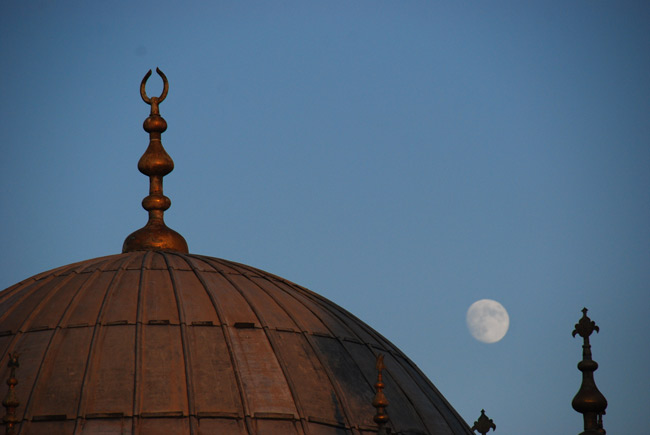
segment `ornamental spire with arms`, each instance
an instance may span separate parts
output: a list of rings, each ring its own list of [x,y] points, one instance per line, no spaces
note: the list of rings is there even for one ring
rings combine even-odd
[[[607,405],[607,401],[603,395],[598,389],[595,383],[593,373],[598,368],[598,364],[592,360],[591,345],[590,347],[589,337],[594,331],[599,332],[599,327],[587,315],[587,308],[582,308],[583,316],[576,325],[572,334],[574,338],[578,333],[583,339],[583,360],[578,363],[578,368],[582,373],[582,383],[578,392],[575,396],[572,402],[572,407],[578,412],[583,414],[584,422],[584,431],[579,435],[604,435],[606,432],[603,427],[602,420]]]

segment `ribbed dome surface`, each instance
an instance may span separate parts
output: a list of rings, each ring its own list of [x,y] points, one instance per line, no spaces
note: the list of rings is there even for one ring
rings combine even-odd
[[[413,363],[381,335],[342,308],[315,293],[276,276],[248,266],[209,257],[168,252],[133,252],[80,262],[34,276],[0,293],[0,373],[8,377],[7,360],[9,351],[21,354],[17,385],[19,434],[363,434],[376,433],[373,406],[376,354],[385,353],[384,379],[393,432],[415,434],[472,434],[467,425]]]

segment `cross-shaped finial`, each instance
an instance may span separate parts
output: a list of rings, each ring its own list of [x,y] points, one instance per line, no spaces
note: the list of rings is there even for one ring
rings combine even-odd
[[[475,421],[471,429],[474,431],[478,431],[480,434],[484,435],[491,429],[496,430],[496,426],[491,418],[490,420],[485,414],[485,412],[482,408],[481,414],[477,421]]]

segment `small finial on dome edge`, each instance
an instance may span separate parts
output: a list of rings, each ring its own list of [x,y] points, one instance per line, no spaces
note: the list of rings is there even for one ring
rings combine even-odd
[[[6,409],[6,413],[2,420],[6,426],[6,435],[15,435],[15,427],[18,422],[18,419],[16,415],[16,408],[21,405],[15,393],[15,387],[18,383],[15,372],[20,365],[19,362],[19,354],[15,353],[8,353],[9,358],[7,366],[10,370],[10,374],[7,380],[8,390],[2,404]]]
[[[376,408],[377,412],[373,418],[374,422],[378,425],[378,435],[386,435],[390,434],[390,429],[385,426],[389,422],[389,417],[386,408],[390,405],[383,391],[385,385],[383,382],[383,370],[385,369],[384,360],[384,354],[378,354],[376,358],[376,363],[375,367],[377,371],[377,380],[375,384],[376,393],[373,400],[372,405]]]

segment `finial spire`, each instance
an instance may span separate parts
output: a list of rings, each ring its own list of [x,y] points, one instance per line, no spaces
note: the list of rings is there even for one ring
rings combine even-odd
[[[9,388],[2,404],[6,409],[6,413],[2,420],[6,425],[6,435],[15,435],[15,426],[18,421],[16,414],[16,409],[20,404],[15,394],[14,389],[18,382],[15,376],[15,371],[19,366],[19,360],[18,362],[19,355],[16,353],[13,354],[9,353],[8,367],[10,368],[10,375],[7,381]]]
[[[138,170],[150,178],[150,184],[149,195],[142,200],[142,207],[149,212],[148,222],[144,227],[134,232],[126,238],[123,247],[123,252],[128,252],[142,250],[169,250],[187,253],[189,249],[184,238],[179,234],[165,225],[163,217],[164,211],[170,207],[172,201],[163,194],[163,177],[172,171],[174,167],[173,161],[162,146],[161,135],[167,128],[167,123],[159,114],[159,105],[166,98],[169,86],[166,76],[156,67],[156,71],[163,81],[163,91],[159,97],[148,97],[145,89],[147,81],[152,73],[151,69],[144,77],[140,86],[140,94],[144,102],[151,106],[150,115],[143,123],[144,130],[149,133],[150,139],[148,148],[138,162]]]
[[[376,369],[378,372],[377,381],[375,385],[376,390],[376,394],[372,403],[373,407],[377,408],[377,412],[373,419],[378,426],[378,435],[386,435],[390,433],[389,430],[385,426],[389,419],[389,417],[386,411],[386,407],[388,407],[389,403],[383,392],[384,387],[382,371],[386,368],[383,361],[385,355],[379,354],[376,360]]]
[[[482,408],[481,414],[477,421],[475,421],[472,427],[472,431],[478,431],[480,434],[485,435],[491,429],[496,432],[496,426],[493,421],[493,420],[487,417],[484,410]]]
[[[591,348],[589,338],[594,331],[599,332],[599,327],[587,315],[587,308],[582,308],[583,316],[576,325],[572,333],[574,338],[578,333],[583,339],[583,360],[578,364],[578,368],[582,373],[582,384],[572,403],[573,408],[578,412],[583,414],[584,422],[584,431],[579,435],[604,435],[606,432],[603,427],[602,422],[602,415],[604,415],[607,405],[607,401],[597,387],[594,380],[593,372],[598,368],[598,364],[592,360]]]

